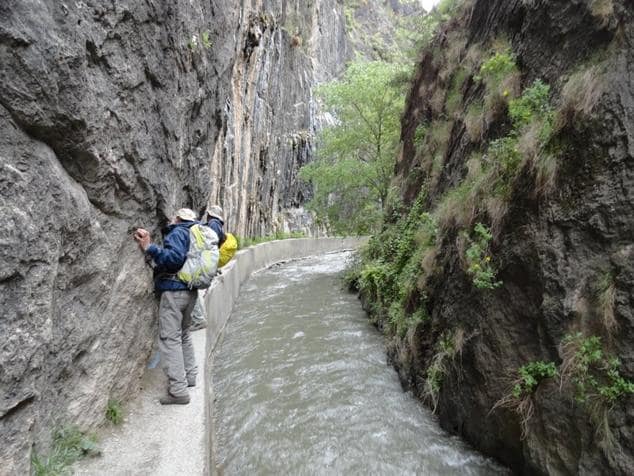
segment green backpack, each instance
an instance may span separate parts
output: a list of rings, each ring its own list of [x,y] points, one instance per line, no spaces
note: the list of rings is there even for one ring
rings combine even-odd
[[[178,279],[187,284],[190,289],[204,289],[209,287],[213,278],[216,274],[219,256],[218,243],[218,236],[210,227],[199,224],[195,224],[189,228],[190,244],[186,260],[181,269],[177,274]]]

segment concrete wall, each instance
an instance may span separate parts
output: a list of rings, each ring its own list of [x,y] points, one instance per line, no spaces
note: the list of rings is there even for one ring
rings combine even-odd
[[[365,242],[366,238],[304,238],[268,242],[257,245],[238,252],[235,258],[222,269],[222,273],[215,279],[214,283],[205,296],[205,303],[208,325],[207,330],[204,377],[206,387],[205,398],[206,441],[207,459],[207,474],[215,474],[215,461],[213,407],[213,390],[210,379],[213,366],[214,351],[232,311],[235,302],[239,294],[241,286],[250,276],[253,272],[264,269],[276,263],[289,260],[336,251],[355,249]]]

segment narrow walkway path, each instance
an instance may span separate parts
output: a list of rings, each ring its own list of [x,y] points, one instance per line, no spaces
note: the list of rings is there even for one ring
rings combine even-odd
[[[74,474],[89,476],[147,476],[171,476],[178,475],[197,476],[203,474],[205,454],[204,427],[204,394],[205,382],[204,361],[206,334],[203,329],[192,334],[194,347],[199,370],[197,386],[190,389],[191,404],[164,406],[160,405],[158,398],[165,393],[166,380],[162,370],[158,368],[146,370],[142,383],[142,391],[134,401],[125,405],[126,417],[122,426],[105,428],[98,434],[103,456],[79,461],[74,468]]]

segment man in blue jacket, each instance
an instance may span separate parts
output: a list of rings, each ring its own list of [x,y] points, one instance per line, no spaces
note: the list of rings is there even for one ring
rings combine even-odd
[[[160,404],[188,404],[190,400],[187,386],[195,386],[197,370],[192,342],[189,330],[192,310],[196,302],[197,290],[189,290],[186,284],[178,279],[176,275],[185,262],[190,245],[189,228],[196,223],[197,216],[192,210],[184,208],[177,211],[175,217],[164,231],[164,244],[163,248],[151,243],[151,237],[148,231],[140,228],[136,230],[134,238],[150,260],[154,269],[154,283],[156,292],[160,295],[159,314],[159,350],[163,364],[163,369],[168,378],[168,391],[166,396],[160,398]]]

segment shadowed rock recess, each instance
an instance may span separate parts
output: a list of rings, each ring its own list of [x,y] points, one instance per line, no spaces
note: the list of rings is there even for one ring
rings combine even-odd
[[[436,222],[434,245],[424,245],[417,265],[423,269],[403,300],[405,315],[422,316],[401,335],[392,335],[389,352],[404,384],[435,407],[443,426],[524,474],[630,474],[634,465],[634,399],[625,382],[634,380],[634,244],[634,12],[630,1],[479,0],[467,3],[443,28],[423,54],[406,106],[396,180],[404,208],[393,205],[383,240],[389,239],[390,230],[400,230],[405,211],[418,200]],[[548,98],[554,120],[547,143],[540,144],[528,126],[514,127],[507,109],[509,98],[519,98],[538,78],[551,87]],[[494,263],[500,285],[494,289],[480,289],[473,284],[474,262],[465,252],[474,241],[474,225],[479,222],[489,225],[493,235],[485,261]],[[553,364],[556,375],[539,375],[535,386],[517,388],[520,367],[539,361]],[[364,300],[380,324],[388,328],[394,321],[371,293],[365,292]],[[496,67],[504,77],[499,85],[490,79]],[[504,136],[516,149],[499,152]],[[499,66],[505,56],[516,64],[505,70]],[[489,60],[498,52],[497,65]]]
[[[340,2],[332,0],[310,2],[140,1],[23,2],[10,0],[0,3],[0,206],[2,221],[0,244],[0,336],[0,465],[2,474],[28,474],[33,444],[39,453],[46,453],[53,429],[73,422],[85,430],[102,421],[108,398],[125,399],[135,392],[156,331],[156,305],[151,290],[150,273],[131,238],[134,227],[145,226],[156,238],[168,215],[183,204],[200,211],[209,201],[224,205],[230,230],[239,235],[261,235],[288,226],[284,211],[301,205],[305,193],[295,178],[298,167],[310,158],[317,119],[310,86],[339,73],[348,54]]]

